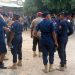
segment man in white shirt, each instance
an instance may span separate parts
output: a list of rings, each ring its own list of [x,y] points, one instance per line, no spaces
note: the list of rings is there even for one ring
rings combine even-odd
[[[33,38],[33,57],[36,57],[37,56],[36,51],[36,47],[38,43],[39,56],[40,58],[41,54],[41,50],[40,41],[41,32],[39,31],[37,36],[34,35],[36,34],[34,34],[36,26],[43,20],[42,15],[43,13],[42,12],[38,12],[37,14],[37,18],[34,19],[31,24],[31,38]]]

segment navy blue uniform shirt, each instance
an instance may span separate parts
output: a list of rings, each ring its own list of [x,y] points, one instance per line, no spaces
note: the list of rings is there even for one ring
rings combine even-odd
[[[6,53],[7,51],[5,41],[5,32],[3,28],[4,27],[6,27],[7,26],[5,21],[0,17],[0,53]]]
[[[15,39],[19,40],[22,36],[23,26],[22,27],[21,23],[18,22],[20,21],[16,21],[12,24],[11,29],[11,31],[15,33],[14,35],[14,39],[12,40],[17,40]]]
[[[61,20],[58,25],[58,32],[57,33],[59,37],[68,37],[68,35],[73,33],[73,31],[72,27],[68,21],[66,20]]]
[[[44,20],[37,25],[36,30],[37,31],[41,31],[41,36],[44,36],[49,35],[50,36],[54,30],[54,28],[53,23],[49,20],[44,19]]]
[[[3,27],[6,27],[7,25],[5,21],[1,18],[0,19],[0,41],[3,42],[5,41],[5,33]]]
[[[52,32],[55,31],[52,21],[45,19],[37,25],[36,30],[37,31],[41,31],[41,43],[45,44],[43,43],[48,44],[49,44],[53,43]]]

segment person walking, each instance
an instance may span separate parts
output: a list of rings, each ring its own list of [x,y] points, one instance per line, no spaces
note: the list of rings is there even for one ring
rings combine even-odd
[[[4,63],[3,62],[5,55],[7,52],[5,41],[5,30],[6,32],[10,31],[8,27],[7,29],[7,25],[3,18],[1,14],[0,15],[0,68],[2,69],[6,69],[8,67],[4,67]]]
[[[48,71],[48,60],[49,62],[49,72],[52,71],[53,71],[54,55],[55,47],[55,45],[58,47],[57,39],[54,27],[52,21],[50,21],[50,14],[48,12],[44,12],[46,13],[43,13],[43,19],[44,17],[43,21],[42,21],[37,25],[35,31],[36,29],[35,34],[37,36],[38,31],[41,31],[41,41],[40,39],[42,50],[43,56],[43,60],[44,68],[43,70],[46,74]],[[48,57],[49,54],[49,59],[47,59]]]
[[[60,60],[60,66],[58,70],[63,71],[65,70],[67,62],[66,61],[66,47],[68,40],[68,36],[72,35],[73,31],[73,27],[71,25],[65,18],[65,13],[63,12],[61,12],[59,16],[60,18],[60,22],[56,25],[58,25],[57,29],[58,27],[57,32],[58,42],[59,46],[58,47],[58,53]]]
[[[13,65],[8,68],[10,69],[17,69],[17,65],[20,66],[22,66],[22,37],[23,25],[21,25],[21,23],[19,21],[20,16],[16,14],[14,14],[13,18],[14,22],[11,26],[10,39],[9,37],[8,45],[11,49],[11,50],[13,57]],[[17,61],[17,57],[18,59],[18,64]]]
[[[39,30],[37,38],[34,34],[35,29],[38,24],[43,20],[42,16],[42,12],[38,12],[37,14],[37,18],[34,19],[31,24],[31,38],[33,38],[33,49],[32,47],[33,51],[33,57],[36,57],[37,56],[36,51],[36,47],[38,43],[39,56],[40,58],[41,54],[41,50],[40,39],[41,34]]]

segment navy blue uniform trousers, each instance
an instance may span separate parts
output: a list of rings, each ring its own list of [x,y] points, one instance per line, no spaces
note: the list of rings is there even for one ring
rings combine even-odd
[[[41,40],[41,44],[43,55],[43,64],[46,65],[47,65],[48,62],[49,61],[50,64],[53,64],[54,60],[54,53],[55,49],[53,40],[50,38],[50,34],[49,36],[42,36]],[[49,56],[49,60],[48,60],[48,56]]]
[[[13,63],[16,63],[17,61],[17,57],[18,55],[18,60],[22,60],[22,48],[21,50],[22,46],[22,37],[17,37],[19,38],[13,39],[12,44],[11,53],[12,51],[13,59]]]
[[[61,61],[61,63],[60,61],[61,67],[65,67],[63,66],[66,65],[66,46],[68,41],[68,37],[59,37],[58,40],[59,46],[58,51],[59,57]]]

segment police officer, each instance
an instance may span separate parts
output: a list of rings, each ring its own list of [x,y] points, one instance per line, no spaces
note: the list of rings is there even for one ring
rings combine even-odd
[[[5,22],[6,22],[6,23],[8,27],[7,21],[8,23],[8,19],[9,19],[7,14],[5,13],[2,14]],[[6,43],[7,45],[7,36],[9,35],[6,35],[10,32],[5,32],[5,37]],[[7,56],[7,52],[6,55],[5,54],[4,60],[8,60]]]
[[[69,22],[65,19],[65,13],[63,12],[61,13],[60,13],[59,17],[60,15],[60,22],[58,24],[57,34],[58,38],[58,44],[59,44],[58,48],[58,52],[60,60],[61,60],[59,69],[57,70],[63,71],[64,71],[64,70],[66,67],[66,47],[68,40],[68,36],[72,34],[73,33],[73,29]]]
[[[67,19],[66,19],[70,25],[71,27],[72,25],[72,29],[74,24],[73,23],[73,14],[71,13],[67,13],[68,15],[67,14]]]
[[[8,46],[11,46],[11,50],[13,57],[13,65],[8,68],[11,69],[16,69],[18,64],[18,66],[22,66],[22,49],[21,51],[22,47],[22,34],[23,28],[19,21],[19,17],[21,16],[14,14],[13,21],[14,19],[14,22],[11,27],[10,38],[8,44]],[[17,64],[17,57],[18,55],[18,60],[19,60]]]
[[[43,70],[46,74],[48,71],[48,61],[49,59],[49,65],[50,63],[49,67],[49,71],[52,71],[53,69],[54,55],[55,48],[54,47],[54,42],[55,44],[58,48],[58,45],[56,35],[53,24],[50,20],[50,14],[48,12],[44,12],[46,13],[43,13],[43,18],[44,18],[42,22],[41,22],[37,25],[35,34],[37,37],[37,33],[40,29],[41,33],[41,44],[43,56],[43,63],[45,68]],[[48,60],[47,58],[49,54],[49,58]]]
[[[6,52],[7,54],[7,51],[5,42],[5,38],[4,34],[5,36],[5,31],[9,31],[9,28],[8,30],[7,25],[3,18],[1,14],[0,15],[0,68],[5,69],[7,68],[5,67],[4,66],[3,62]]]

